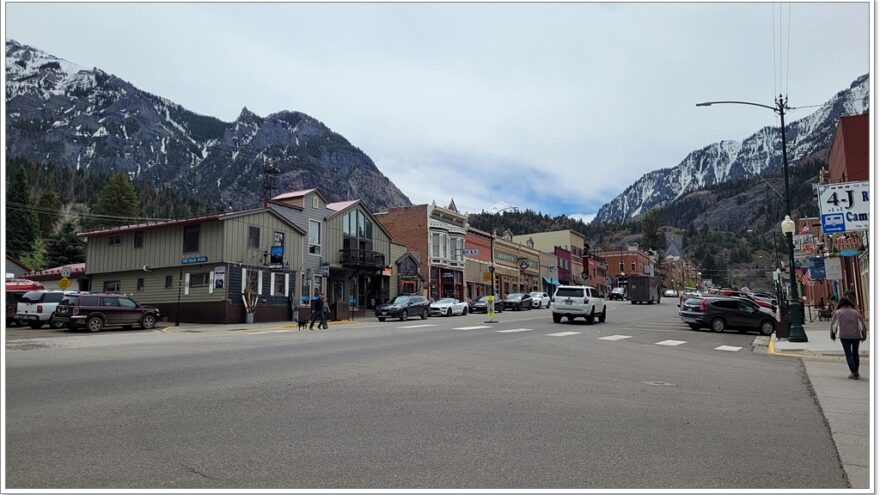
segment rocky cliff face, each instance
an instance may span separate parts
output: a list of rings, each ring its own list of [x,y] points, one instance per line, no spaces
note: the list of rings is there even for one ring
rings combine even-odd
[[[676,166],[647,173],[622,193],[600,209],[593,223],[622,222],[654,207],[666,204],[687,193],[720,183],[759,175],[770,169],[781,166],[781,135],[778,127],[765,127],[741,142],[733,141],[721,141],[692,152]],[[843,116],[861,114],[868,111],[869,97],[869,84],[868,75],[863,75],[854,81],[849,88],[838,93],[811,115],[786,125],[787,149],[790,163],[796,164],[803,158],[830,148],[838,119]]]
[[[256,206],[262,195],[263,169],[272,166],[278,169],[274,192],[316,187],[332,201],[359,197],[374,211],[411,204],[409,199],[382,173],[365,153],[312,117],[301,113],[283,111],[261,118],[245,108],[234,122],[228,123],[212,117],[195,114],[168,100],[141,90],[120,78],[100,70],[81,67],[9,39],[6,43],[7,158],[21,157],[36,163],[53,163],[96,172],[124,171],[132,178],[146,179],[155,185],[168,185],[192,197],[221,202],[227,207],[236,209]]]

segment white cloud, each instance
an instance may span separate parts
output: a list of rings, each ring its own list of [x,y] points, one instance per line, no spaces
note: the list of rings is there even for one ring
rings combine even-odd
[[[371,156],[381,171],[417,203],[455,199],[460,208],[486,209],[499,202],[545,211],[559,207],[589,215],[647,171],[676,165],[688,152],[722,139],[740,139],[775,121],[774,114],[751,108],[696,109],[693,103],[717,98],[769,102],[774,94],[769,3],[614,4],[552,3],[480,4],[372,4],[342,3],[196,4],[12,3],[6,5],[6,35],[81,65],[102,68],[199,113],[233,121],[243,105],[262,115],[282,110],[298,110],[316,117]],[[869,69],[869,5],[865,3],[797,3],[792,6],[789,94],[793,106],[820,104]]]

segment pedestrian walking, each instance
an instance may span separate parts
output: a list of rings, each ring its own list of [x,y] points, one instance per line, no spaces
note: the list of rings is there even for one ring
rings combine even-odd
[[[839,337],[844,350],[848,366],[851,372],[848,378],[859,380],[859,344],[867,339],[867,328],[859,313],[855,308],[852,300],[846,297],[841,297],[831,319],[830,338],[834,340]]]
[[[323,298],[323,294],[319,294],[312,302],[312,312],[309,326],[309,330],[312,330],[315,322],[317,319],[319,322],[318,328],[326,327],[325,305]]]

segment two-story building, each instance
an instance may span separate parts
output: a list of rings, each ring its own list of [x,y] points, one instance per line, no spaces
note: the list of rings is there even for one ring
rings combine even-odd
[[[540,266],[539,251],[533,247],[516,242],[513,235],[508,231],[495,238],[493,255],[495,264],[496,284],[497,290],[495,294],[501,298],[506,297],[510,293],[539,291],[543,285],[539,282]]]
[[[328,204],[327,208],[332,211],[326,222],[327,255],[330,286],[328,297],[333,319],[362,315],[389,299],[392,293],[392,277],[394,273],[392,254],[392,235],[359,199]],[[401,253],[398,243],[394,254]],[[394,293],[398,290],[395,282]]]
[[[636,245],[616,248],[607,248],[600,251],[598,255],[605,259],[609,276],[614,280],[616,286],[625,285],[628,275],[644,275],[653,274],[653,267],[650,256],[647,252],[640,250]]]
[[[492,241],[491,234],[469,226],[465,239],[465,269],[466,297],[470,300],[476,300],[491,293],[492,251]]]
[[[570,256],[566,260],[566,278],[558,277],[561,282],[579,284],[584,283],[583,275],[584,271],[583,258],[585,254],[586,240],[584,235],[574,230],[567,229],[555,231],[532,233],[514,236],[512,240],[524,244],[531,242],[535,249],[549,253],[563,253],[568,252]],[[557,247],[562,249],[557,252]]]
[[[291,319],[291,291],[296,291],[298,270],[302,265],[304,231],[275,210],[264,207],[255,209],[169,221],[109,228],[77,234],[87,240],[86,253],[86,270],[92,291],[126,293],[140,303],[155,306],[171,321],[210,323],[245,322],[245,309],[242,297],[248,286],[252,287],[259,298],[253,321],[278,321]]]
[[[435,299],[449,297],[464,299],[466,295],[464,278],[465,262],[463,253],[465,248],[465,238],[467,231],[467,215],[458,212],[453,201],[445,208],[436,205],[436,203],[393,208],[375,215],[378,220],[397,241],[407,246],[410,252],[417,253],[420,264],[420,275],[427,283],[422,294]]]

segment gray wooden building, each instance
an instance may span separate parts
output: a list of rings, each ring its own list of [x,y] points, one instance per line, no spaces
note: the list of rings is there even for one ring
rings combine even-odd
[[[171,321],[195,322],[206,323],[229,323],[246,321],[242,296],[246,290],[242,280],[253,282],[259,295],[254,321],[278,321],[290,319],[292,304],[299,289],[305,231],[283,215],[268,206],[263,208],[177,220],[104,229],[78,234],[87,240],[86,257],[86,271],[93,291],[126,293],[140,303],[157,307]]]

